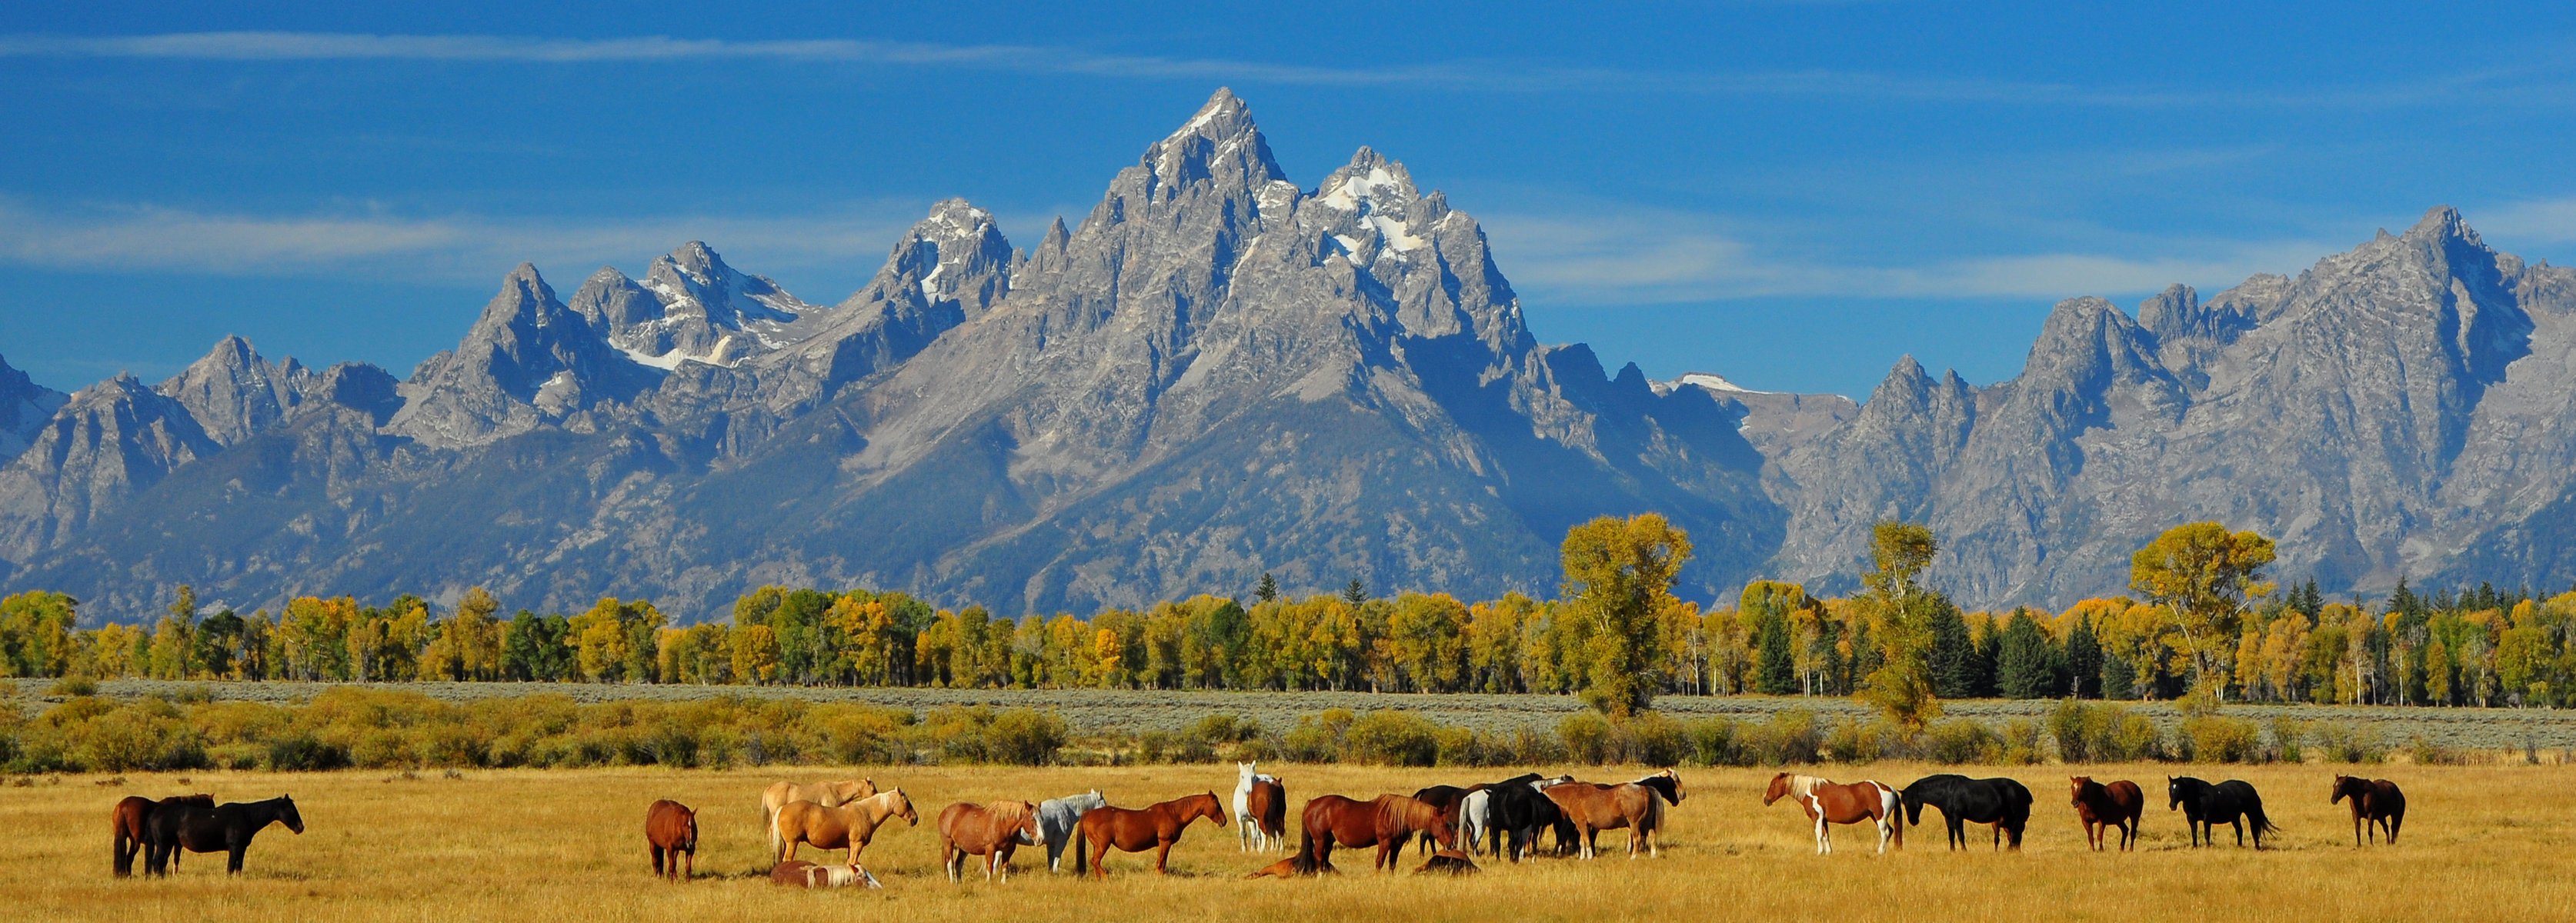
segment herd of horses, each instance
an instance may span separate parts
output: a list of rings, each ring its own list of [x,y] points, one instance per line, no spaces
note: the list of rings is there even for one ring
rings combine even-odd
[[[1286,835],[1286,783],[1241,763],[1231,809],[1244,852],[1291,850],[1291,854],[1246,876],[1291,878],[1333,873],[1335,849],[1373,850],[1372,869],[1395,870],[1417,837],[1426,856],[1416,873],[1474,873],[1478,855],[1518,863],[1552,836],[1554,854],[1596,858],[1601,831],[1625,830],[1629,857],[1659,855],[1656,834],[1688,793],[1670,768],[1628,782],[1602,783],[1528,773],[1492,782],[1444,785],[1362,799],[1327,793],[1305,801],[1295,843]],[[968,859],[980,860],[986,880],[1008,879],[1019,846],[1042,847],[1051,873],[1071,847],[1076,874],[1105,878],[1108,852],[1154,852],[1154,872],[1167,872],[1169,852],[1193,822],[1229,825],[1229,812],[1212,790],[1138,808],[1117,807],[1096,790],[1038,802],[1012,800],[949,804],[936,817],[943,867],[951,881],[963,880]],[[1994,849],[2020,848],[2035,799],[2018,780],[1935,773],[1899,789],[1874,779],[1847,783],[1782,771],[1770,780],[1762,804],[1791,800],[1810,821],[1818,854],[1831,853],[1830,827],[1868,823],[1878,833],[1878,851],[1903,846],[1904,828],[1920,824],[1926,806],[1940,810],[1951,850],[1969,847],[1967,824],[1988,825]],[[891,821],[919,824],[912,801],[901,788],[882,790],[870,779],[799,784],[781,781],[764,790],[761,801],[774,883],[810,888],[883,886],[860,862],[865,848]],[[227,852],[227,872],[239,873],[254,836],[274,823],[301,834],[304,824],[291,797],[219,805],[207,794],[123,798],[111,814],[113,874],[127,877],[139,851],[151,876],[167,876],[183,852]],[[2240,846],[2276,833],[2256,790],[2245,781],[2168,777],[2168,809],[2184,813],[2194,847],[2217,844],[2215,827],[2230,825]],[[2070,778],[2070,801],[2092,850],[2133,849],[2146,800],[2136,782]],[[2337,775],[2330,804],[2349,801],[2357,842],[2396,842],[2405,816],[2405,796],[2393,781]],[[645,831],[655,876],[677,881],[692,878],[700,833],[694,809],[664,798],[648,808]],[[840,854],[828,865],[797,859],[805,846]]]

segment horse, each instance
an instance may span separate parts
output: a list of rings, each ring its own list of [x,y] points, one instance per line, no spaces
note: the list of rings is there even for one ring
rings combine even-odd
[[[1480,869],[1468,854],[1455,849],[1443,848],[1438,850],[1413,872],[1417,875],[1432,874],[1467,875],[1480,873]]]
[[[1927,804],[1942,810],[1947,831],[1947,843],[1953,850],[1967,846],[1964,823],[1992,824],[1996,849],[2004,847],[2008,835],[2010,848],[2019,850],[2034,798],[2027,788],[2017,781],[2006,778],[1972,779],[1956,774],[1937,774],[1921,778],[1900,792],[1907,823],[1918,824],[1921,810]]]
[[[835,807],[879,794],[877,786],[869,779],[844,780],[817,782],[803,785],[783,780],[772,784],[763,791],[762,810],[764,825],[771,838],[771,850],[774,855],[783,848],[776,835],[776,814],[786,804],[803,801],[826,807]]]
[[[2132,850],[2143,809],[2143,792],[2134,782],[2117,780],[2105,785],[2083,776],[2071,777],[2071,801],[2085,830],[2089,846],[2096,852],[2105,848],[2105,839],[2110,830],[2117,829],[2120,833],[2119,850]]]
[[[1454,832],[1441,812],[1430,804],[1405,796],[1388,794],[1366,802],[1329,794],[1307,801],[1301,813],[1301,851],[1318,870],[1330,868],[1330,851],[1336,846],[1355,848],[1374,846],[1377,850],[1372,868],[1395,869],[1403,847],[1416,832],[1427,832],[1442,842],[1454,841]]]
[[[2251,785],[2240,780],[2228,780],[2214,784],[2192,777],[2169,777],[2169,810],[2183,809],[2192,832],[2192,845],[2199,848],[2205,831],[2210,845],[2215,845],[2214,827],[2217,822],[2229,822],[2236,832],[2238,845],[2243,846],[2248,821],[2253,828],[2255,849],[2260,850],[2265,833],[2278,833],[2278,828],[2269,822],[2262,807],[2259,795]]]
[[[1478,786],[1461,799],[1458,814],[1458,833],[1461,845],[1470,855],[1484,853],[1484,841],[1492,827],[1491,816],[1492,791],[1489,787]]]
[[[1105,854],[1113,847],[1126,852],[1140,852],[1150,848],[1156,849],[1155,873],[1166,874],[1168,853],[1191,821],[1204,817],[1223,828],[1229,820],[1213,791],[1158,803],[1142,809],[1125,809],[1107,805],[1084,813],[1079,824],[1079,836],[1089,843],[1089,862],[1093,876],[1106,879]]]
[[[1246,875],[1245,879],[1255,879],[1265,877],[1275,877],[1283,879],[1298,877],[1310,877],[1337,871],[1327,866],[1319,868],[1314,863],[1311,856],[1302,850]]]
[[[1517,863],[1535,843],[1540,830],[1560,828],[1565,822],[1562,812],[1543,792],[1546,787],[1572,782],[1570,776],[1545,779],[1533,772],[1487,785],[1487,821],[1492,852]],[[1571,834],[1560,830],[1560,848]]]
[[[1628,853],[1633,860],[1642,845],[1649,856],[1660,856],[1652,837],[1660,825],[1665,804],[1676,806],[1686,795],[1676,774],[1670,768],[1628,783],[1618,784],[1579,783],[1553,786],[1543,791],[1578,829],[1577,844],[1581,859],[1597,858],[1597,833],[1603,829],[1630,829]]]
[[[1075,840],[1077,823],[1083,814],[1106,804],[1105,798],[1095,789],[1085,793],[1052,799],[1039,803],[1037,811],[1040,828],[1047,855],[1047,867],[1050,872],[1058,871],[1061,857],[1067,846]],[[1080,850],[1076,850],[1077,874],[1082,871],[1083,856]]]
[[[1265,774],[1256,777],[1246,799],[1246,811],[1239,811],[1237,815],[1242,827],[1253,832],[1255,847],[1266,852],[1272,848],[1286,849],[1290,845],[1285,833],[1286,798],[1284,784],[1278,777]]]
[[[1020,844],[1043,845],[1047,840],[1037,817],[1037,806],[1027,801],[997,801],[986,805],[954,803],[944,809],[938,819],[943,863],[952,881],[961,881],[964,861],[969,854],[985,856],[986,881],[992,880],[997,869],[1006,882],[1012,854]]]
[[[1844,785],[1820,777],[1778,772],[1766,789],[1763,803],[1766,808],[1782,798],[1792,798],[1812,821],[1817,854],[1831,854],[1829,826],[1833,824],[1854,824],[1866,821],[1874,823],[1879,833],[1878,852],[1883,854],[1891,840],[1901,849],[1903,844],[1899,794],[1892,788],[1873,779]]]
[[[228,803],[207,807],[191,802],[176,805],[166,801],[152,811],[146,822],[145,853],[147,875],[165,876],[181,850],[202,853],[227,851],[227,873],[241,872],[245,855],[255,835],[272,823],[281,824],[300,836],[305,827],[291,798],[283,795],[277,798],[253,802]]]
[[[215,807],[212,797],[206,793],[166,798],[157,803],[141,796],[129,796],[120,800],[111,811],[112,843],[112,868],[115,877],[130,877],[135,856],[145,848],[145,832],[150,814],[163,807],[174,808],[189,806],[207,808]]]
[[[862,885],[869,888],[881,888],[882,884],[858,865],[836,866],[817,865],[800,859],[776,864],[768,875],[773,884],[809,888],[835,888]]]
[[[2365,830],[2375,842],[2377,832],[2384,827],[2388,844],[2395,845],[2406,809],[2405,799],[2397,784],[2385,779],[2366,779],[2337,775],[2334,780],[2330,804],[2340,802],[2349,796],[2352,800],[2350,808],[2355,828],[2356,846],[2364,845]]]
[[[847,865],[858,866],[860,854],[870,842],[874,834],[889,818],[900,817],[908,826],[917,825],[917,815],[907,795],[898,788],[835,807],[826,807],[811,802],[797,801],[781,806],[773,821],[772,832],[773,842],[784,844],[775,858],[779,861],[793,860],[800,845],[810,844],[822,849],[847,849]]]
[[[676,801],[662,799],[654,802],[648,809],[646,824],[646,836],[655,874],[676,881],[694,877],[694,859],[698,838],[698,826],[694,810]],[[682,867],[682,855],[686,856],[687,868],[684,874]]]
[[[1232,794],[1232,809],[1237,818],[1252,818],[1250,801],[1253,789],[1262,775],[1257,773],[1257,761],[1238,764],[1238,783]],[[1239,851],[1250,851],[1266,848],[1262,831],[1254,824],[1247,821],[1238,827],[1238,841]]]
[[[1463,787],[1447,785],[1434,785],[1417,790],[1412,797],[1416,800],[1430,804],[1440,810],[1454,832],[1459,828],[1463,801],[1467,794],[1482,786]],[[1455,848],[1456,843],[1436,843],[1427,837],[1423,841],[1423,852],[1427,854],[1445,848]]]

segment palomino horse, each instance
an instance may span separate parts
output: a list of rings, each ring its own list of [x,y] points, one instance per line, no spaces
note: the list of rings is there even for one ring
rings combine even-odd
[[[2034,798],[2020,782],[2006,778],[1972,779],[1956,774],[1936,774],[1919,779],[1900,792],[1908,824],[1919,824],[1920,811],[1927,804],[1942,810],[1950,848],[1956,849],[1968,846],[1963,824],[1970,822],[1993,825],[1995,848],[2003,848],[2008,834],[2010,847],[2019,850]]]
[[[779,852],[784,846],[776,838],[776,815],[780,808],[794,802],[803,801],[826,807],[836,807],[878,794],[878,787],[869,778],[818,782],[802,785],[784,780],[773,783],[763,791],[762,814],[765,828],[770,832],[772,854]]]
[[[163,877],[181,850],[202,853],[221,851],[228,852],[227,873],[241,872],[245,855],[255,835],[272,823],[281,824],[300,836],[305,827],[291,798],[283,796],[258,802],[228,803],[209,808],[190,804],[157,806],[146,821],[146,874]]]
[[[775,865],[768,876],[774,884],[807,888],[836,888],[862,885],[871,888],[882,888],[881,883],[857,865],[837,866],[816,865],[802,860],[792,860]]]
[[[781,806],[773,822],[773,842],[783,843],[777,861],[792,860],[801,845],[810,844],[822,849],[846,849],[848,865],[857,866],[862,852],[870,842],[875,832],[890,818],[899,817],[909,825],[917,825],[917,815],[907,795],[899,788],[835,807],[826,807],[811,802],[797,801]]]
[[[2383,779],[2366,779],[2339,775],[2335,777],[2330,804],[2340,802],[2349,796],[2352,800],[2350,808],[2355,828],[2356,846],[2364,845],[2365,830],[2375,842],[2377,832],[2384,827],[2390,846],[2396,843],[2406,808],[2405,798],[2396,783]]]
[[[1025,801],[998,801],[985,805],[954,803],[945,808],[938,819],[943,863],[952,881],[961,881],[964,860],[970,855],[985,856],[986,881],[992,880],[997,869],[1006,882],[1012,854],[1020,844],[1044,845],[1045,834],[1038,821],[1036,805]]]
[[[2120,834],[2118,846],[2123,852],[2132,849],[2144,803],[2142,790],[2134,783],[2126,780],[2117,780],[2105,785],[2087,777],[2071,777],[2071,801],[2085,830],[2089,846],[2096,851],[2104,849],[2109,831],[2116,828]]]
[[[1275,846],[1283,849],[1288,845],[1284,836],[1284,786],[1278,777],[1256,772],[1257,762],[1238,764],[1238,785],[1233,794],[1233,814],[1241,822],[1238,828],[1239,848],[1246,851],[1266,851]]]
[[[1652,836],[1660,826],[1665,805],[1676,805],[1686,796],[1677,775],[1670,768],[1629,783],[1613,785],[1580,782],[1549,787],[1543,792],[1576,828],[1579,854],[1583,859],[1597,858],[1597,833],[1603,829],[1630,829],[1628,853],[1633,860],[1642,847],[1649,856],[1660,855]]]
[[[2206,832],[2209,845],[2215,845],[2214,824],[2227,821],[2235,829],[2238,845],[2243,846],[2247,825],[2253,828],[2255,849],[2261,850],[2263,835],[2279,832],[2269,821],[2262,807],[2259,795],[2250,784],[2239,780],[2228,780],[2214,784],[2192,777],[2169,777],[2169,810],[2179,808],[2184,811],[2192,833],[2192,846],[2199,847]]]
[[[694,877],[694,854],[697,848],[698,828],[694,810],[674,801],[664,799],[655,801],[648,809],[646,832],[655,875],[676,881]],[[682,858],[686,855],[687,871],[682,869]]]
[[[1206,817],[1221,827],[1228,825],[1227,815],[1212,791],[1158,803],[1142,809],[1125,809],[1107,805],[1084,813],[1079,824],[1079,836],[1089,844],[1089,863],[1094,877],[1108,877],[1104,862],[1107,851],[1113,847],[1126,852],[1141,852],[1149,848],[1156,849],[1155,873],[1166,874],[1168,853],[1191,821]],[[1081,871],[1079,858],[1077,872]]]
[[[1076,829],[1082,814],[1107,804],[1104,797],[1095,789],[1085,793],[1052,799],[1039,803],[1037,810],[1040,828],[1046,850],[1048,871],[1057,872],[1064,849],[1076,839]],[[1076,850],[1077,871],[1083,863],[1081,853]]]
[[[129,877],[132,872],[133,858],[145,848],[145,833],[149,818],[153,812],[164,807],[174,809],[185,807],[214,808],[214,801],[209,794],[196,794],[166,798],[157,803],[141,796],[129,796],[119,801],[111,812],[113,874],[117,877]],[[175,865],[176,854],[171,858]]]
[[[1763,802],[1766,807],[1785,797],[1794,799],[1813,823],[1817,854],[1832,853],[1828,825],[1873,822],[1879,832],[1878,852],[1883,854],[1891,840],[1901,848],[1903,844],[1900,800],[1896,790],[1873,779],[1843,785],[1818,777],[1781,772],[1769,783]]]
[[[1365,802],[1329,794],[1307,801],[1302,812],[1300,853],[1315,871],[1331,871],[1330,854],[1334,847],[1358,848],[1374,846],[1377,851],[1372,868],[1392,869],[1397,866],[1400,851],[1414,834],[1427,832],[1439,842],[1454,842],[1455,834],[1438,808],[1413,798],[1389,794]]]

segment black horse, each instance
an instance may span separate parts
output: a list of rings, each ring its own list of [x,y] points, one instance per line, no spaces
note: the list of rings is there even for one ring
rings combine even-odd
[[[1539,791],[1535,784],[1543,780],[1537,773],[1529,773],[1487,785],[1489,828],[1488,838],[1495,853],[1516,862],[1534,846],[1541,830],[1558,830],[1561,841],[1571,842],[1570,826],[1555,803]]]
[[[2034,798],[2026,787],[2011,778],[1972,779],[1956,774],[1936,774],[1919,779],[1899,792],[1908,825],[1919,825],[1921,809],[1927,804],[1942,810],[1951,849],[1967,846],[1963,823],[1972,822],[1994,825],[1996,849],[2002,848],[2008,835],[2011,848],[2019,850]]]
[[[244,856],[255,835],[272,823],[281,823],[299,835],[305,828],[291,797],[283,796],[258,802],[228,803],[212,807],[192,806],[177,810],[155,810],[148,819],[146,830],[146,874],[165,877],[179,850],[202,853],[228,852],[227,872],[242,872]]]
[[[2202,846],[2205,833],[2208,844],[2215,845],[2214,826],[2220,822],[2230,823],[2235,831],[2238,846],[2244,845],[2247,825],[2253,828],[2255,849],[2261,849],[2264,834],[2279,832],[2265,815],[2259,795],[2249,783],[2232,779],[2214,784],[2192,777],[2169,777],[2169,810],[2178,808],[2184,811],[2191,830],[2193,847]]]
[[[1452,829],[1458,829],[1458,811],[1461,803],[1472,788],[1447,785],[1435,785],[1418,790],[1412,797],[1439,810],[1450,820]],[[1439,849],[1459,848],[1457,844],[1438,843],[1427,831],[1422,834],[1422,852],[1427,854]]]

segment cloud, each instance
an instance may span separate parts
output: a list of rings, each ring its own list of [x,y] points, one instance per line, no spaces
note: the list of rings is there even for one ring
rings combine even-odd
[[[2539,243],[2560,243],[2576,241],[2576,197],[2512,202],[2484,209],[2464,212],[2470,224],[2484,236]]]
[[[2467,92],[2486,90],[2494,101],[2554,106],[2568,98],[2561,68],[2553,65],[2485,69],[2390,84],[2280,89],[2234,87],[2212,90],[2149,85],[2097,86],[2050,82],[1887,74],[1826,69],[1724,73],[1561,67],[1525,61],[1467,60],[1392,67],[1311,66],[1228,59],[1106,54],[1059,46],[946,44],[845,39],[767,40],[682,39],[663,36],[580,38],[243,31],[108,36],[0,35],[0,57],[147,59],[244,62],[377,60],[562,64],[728,61],[826,62],[870,66],[939,67],[1150,80],[1245,81],[1292,85],[1433,87],[1478,92],[1659,92],[1730,96],[1836,96],[1907,101],[2140,108],[2215,107],[2310,107],[2373,108],[2454,104]]]
[[[1722,301],[1783,296],[1919,299],[2011,297],[2055,300],[2082,295],[2153,291],[2171,283],[2232,284],[2258,272],[2294,272],[2341,248],[2313,241],[2146,240],[2137,246],[2165,253],[2144,255],[2065,252],[1979,256],[1909,265],[1871,265],[1781,253],[1790,242],[1749,240],[1716,217],[1668,210],[1613,208],[1579,213],[1493,215],[1482,218],[1506,274],[1535,300],[1571,305],[1616,306]]]

